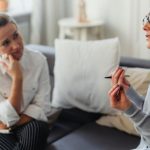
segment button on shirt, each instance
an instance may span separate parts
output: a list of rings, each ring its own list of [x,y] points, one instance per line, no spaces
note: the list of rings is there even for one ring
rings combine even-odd
[[[46,56],[44,56],[38,52],[34,52],[26,49],[24,49],[24,53],[20,61],[21,66],[23,74],[23,98],[21,104],[21,113],[29,116],[35,119],[43,121],[47,121],[47,115],[49,114],[50,110],[50,83],[48,67],[47,61],[45,57]],[[8,100],[7,98],[9,97],[11,87],[11,83],[12,83],[11,79],[7,73],[3,74],[0,69],[0,117],[0,121],[7,125],[9,127],[15,124],[20,118],[19,113],[18,115],[16,111]]]

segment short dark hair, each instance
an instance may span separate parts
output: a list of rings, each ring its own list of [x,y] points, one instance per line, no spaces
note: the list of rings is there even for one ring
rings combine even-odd
[[[8,15],[6,14],[0,13],[0,27],[4,26],[9,23],[12,23],[16,25],[17,27],[17,25],[14,19]]]

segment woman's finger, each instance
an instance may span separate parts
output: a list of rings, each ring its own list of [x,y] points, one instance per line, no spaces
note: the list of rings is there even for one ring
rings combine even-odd
[[[7,68],[8,67],[6,63],[2,61],[0,61],[0,63],[3,67],[4,65],[4,68]]]
[[[114,97],[118,94],[120,90],[120,86],[119,85],[115,88],[114,89],[110,94],[113,98]]]
[[[8,58],[11,63],[12,61],[13,63],[14,59],[12,55],[8,55]]]
[[[123,69],[120,75],[118,80],[118,84],[122,84],[125,78],[125,71]]]
[[[115,91],[116,93],[116,89],[120,88],[120,85],[117,84],[115,85],[109,90],[108,95],[111,96],[113,95],[111,94]]]
[[[120,85],[116,84],[114,85],[113,86],[110,90],[109,89],[108,95],[112,95],[110,94]]]
[[[110,95],[110,102],[113,107],[114,107],[114,104],[115,106],[117,102],[118,104],[118,99],[116,98],[120,95],[117,94],[120,94],[120,86],[118,86],[110,93],[109,97]]]
[[[112,85],[117,84],[120,76],[123,71],[122,67],[121,69],[120,67],[112,76]]]

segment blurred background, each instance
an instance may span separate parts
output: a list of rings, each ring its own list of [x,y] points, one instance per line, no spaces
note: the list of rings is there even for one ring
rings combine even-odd
[[[23,34],[26,44],[32,43],[33,44],[41,44],[45,45],[54,46],[54,40],[57,38],[69,38],[81,40],[99,40],[114,37],[119,37],[121,42],[121,55],[127,56],[138,57],[142,58],[149,59],[150,55],[145,45],[145,40],[144,33],[142,30],[142,20],[145,15],[150,11],[150,0],[88,0],[84,0],[84,5],[82,0],[0,0],[0,6],[1,12],[5,12],[9,14],[15,18],[19,25],[20,29]],[[86,20],[82,22],[79,21],[79,15],[81,12],[81,10],[86,13]],[[5,6],[4,1],[8,3]],[[89,39],[93,36],[94,38]]]

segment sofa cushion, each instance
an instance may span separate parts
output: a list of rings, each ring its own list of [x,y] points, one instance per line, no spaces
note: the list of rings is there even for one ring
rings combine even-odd
[[[130,135],[113,128],[103,127],[105,126],[100,126],[93,122],[85,125],[59,140],[53,143],[49,146],[49,150],[128,150],[136,147],[138,144],[140,140],[140,138],[136,136],[132,136]]]
[[[108,71],[115,67],[119,65],[119,42],[118,38],[113,38],[115,39],[110,39],[98,41],[84,41],[86,42],[67,40],[56,40],[55,45],[55,67],[54,71],[55,75],[55,83],[53,95],[52,105],[55,107],[69,108],[76,107],[86,111],[93,112],[113,113],[113,109],[109,106],[108,97],[107,93],[110,88],[110,81],[103,78]]]
[[[55,123],[52,127],[49,134],[48,141],[49,144],[52,143],[57,140],[63,137],[67,134],[80,127],[86,124],[87,123],[92,122],[99,118],[102,115],[99,113],[92,113],[86,112],[76,108],[71,108],[73,109],[63,109],[60,115]]]

